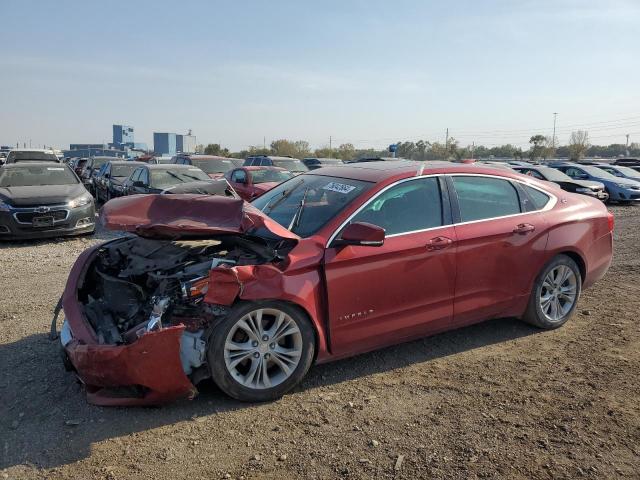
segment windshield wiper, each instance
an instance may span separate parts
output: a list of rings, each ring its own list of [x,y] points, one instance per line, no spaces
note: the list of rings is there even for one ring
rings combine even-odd
[[[184,177],[191,178],[198,181],[202,180],[202,179],[191,175],[183,174]]]
[[[166,173],[171,176],[179,180],[180,180],[181,183],[185,183],[183,178],[182,178],[175,174],[170,171],[167,170]]]
[[[304,209],[306,204],[306,200],[310,187],[307,187],[305,190],[301,200],[297,209],[288,228],[289,231],[293,231],[293,229],[298,227]]]
[[[293,187],[287,190],[284,190],[281,197],[272,197],[263,208],[262,211],[266,214],[270,213],[273,209],[283,201],[289,197],[298,187],[304,183],[304,180],[301,179],[299,183],[298,183]],[[271,206],[271,201],[277,198],[277,200]],[[269,208],[268,210],[267,212],[267,208]]]

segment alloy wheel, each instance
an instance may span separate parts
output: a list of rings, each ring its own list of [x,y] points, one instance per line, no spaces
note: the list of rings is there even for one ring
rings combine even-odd
[[[224,348],[224,359],[227,370],[236,381],[245,387],[258,390],[268,389],[279,385],[292,375],[299,363],[302,354],[303,342],[302,334],[298,326],[292,317],[280,310],[271,308],[261,308],[252,311],[241,317],[231,328],[226,338]]]
[[[539,299],[541,309],[546,318],[552,322],[558,322],[568,315],[576,302],[578,289],[577,280],[576,276],[572,269],[565,265],[558,265],[550,270],[545,277],[543,281]]]

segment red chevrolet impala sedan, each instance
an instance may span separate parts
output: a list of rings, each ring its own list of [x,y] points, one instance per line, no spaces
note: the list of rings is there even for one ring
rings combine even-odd
[[[284,182],[249,204],[237,198],[188,195],[146,195],[113,199],[102,210],[103,225],[129,234],[84,251],[72,268],[62,300],[65,319],[60,335],[66,364],[85,384],[90,403],[105,405],[156,404],[197,394],[196,383],[209,376],[226,393],[239,400],[260,401],[278,398],[300,382],[312,364],[330,361],[497,317],[517,317],[542,329],[555,329],[572,316],[582,290],[603,276],[611,263],[613,219],[600,201],[561,190],[557,186],[503,169],[447,163],[398,161],[355,164],[312,171]]]

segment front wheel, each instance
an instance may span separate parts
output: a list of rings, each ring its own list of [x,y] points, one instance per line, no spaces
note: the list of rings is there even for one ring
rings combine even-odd
[[[580,270],[574,260],[565,255],[558,255],[546,265],[536,279],[523,320],[537,327],[547,329],[554,329],[560,327],[568,320],[575,310],[581,291],[582,280]]]
[[[315,347],[315,338],[313,329],[305,313],[295,306],[279,301],[262,301],[260,302],[242,302],[233,307],[225,319],[215,327],[211,335],[208,350],[208,359],[213,380],[229,396],[242,401],[267,401],[279,398],[301,381],[312,364]]]

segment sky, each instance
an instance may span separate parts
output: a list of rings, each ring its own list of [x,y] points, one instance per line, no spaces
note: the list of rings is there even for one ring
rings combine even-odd
[[[0,144],[50,145],[65,148],[71,143],[111,142],[111,124],[134,125],[136,141],[152,145],[153,131],[185,133],[191,128],[199,143],[219,143],[235,151],[281,138],[309,141],[313,147],[350,142],[358,148],[381,148],[395,141],[445,141],[446,130],[463,145],[526,144],[532,134],[552,135],[553,112],[557,112],[557,142],[566,143],[572,129],[588,130],[593,144],[625,143],[625,133],[640,142],[640,33],[640,0],[515,0],[383,1],[369,0],[277,1],[146,1],[0,0]]]

